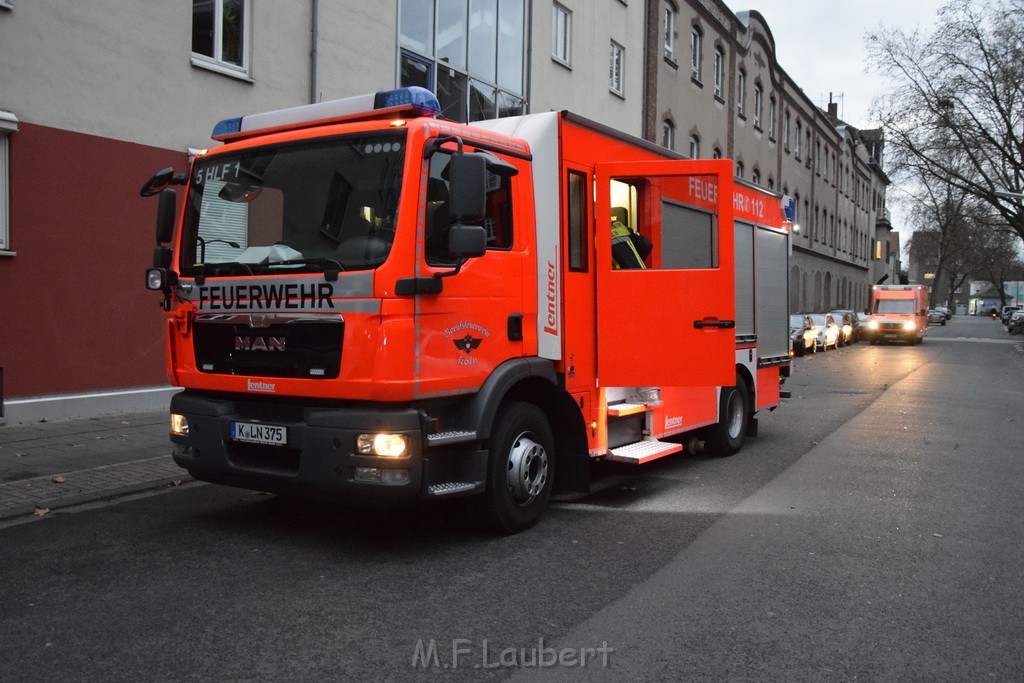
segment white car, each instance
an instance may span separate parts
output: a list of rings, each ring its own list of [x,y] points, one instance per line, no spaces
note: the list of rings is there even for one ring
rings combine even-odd
[[[836,323],[832,315],[823,313],[813,313],[809,315],[818,331],[818,336],[816,345],[816,349],[826,350],[830,347],[834,348],[838,348],[841,331],[840,327]]]

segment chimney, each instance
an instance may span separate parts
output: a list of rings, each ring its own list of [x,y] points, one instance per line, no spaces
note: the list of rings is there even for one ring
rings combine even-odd
[[[838,118],[838,102],[829,102],[827,107],[827,111],[829,115],[833,117]]]

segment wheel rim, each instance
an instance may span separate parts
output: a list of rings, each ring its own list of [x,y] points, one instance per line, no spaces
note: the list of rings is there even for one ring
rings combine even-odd
[[[742,430],[744,419],[744,408],[742,399],[738,390],[734,390],[730,396],[727,409],[728,415],[727,431],[730,439],[736,439],[742,436]]]
[[[545,448],[537,441],[532,433],[523,432],[514,440],[509,454],[507,479],[509,493],[513,501],[518,505],[528,505],[543,491],[548,475],[549,459]]]

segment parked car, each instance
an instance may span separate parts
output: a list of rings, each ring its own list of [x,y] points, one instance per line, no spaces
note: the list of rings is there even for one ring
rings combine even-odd
[[[1024,310],[1018,310],[1012,314],[1007,325],[1008,332],[1011,334],[1024,334]]]
[[[790,337],[795,355],[801,356],[808,352],[812,353],[816,352],[817,334],[817,330],[812,319],[808,315],[800,314],[790,315]]]
[[[841,332],[832,315],[823,313],[808,314],[817,329],[816,349],[827,350],[830,346],[833,348],[838,348],[838,342]]]
[[[1019,310],[1023,307],[1016,305],[1011,306],[1003,306],[1001,314],[1001,321],[1004,325],[1008,324],[1010,318],[1015,311]]]
[[[945,313],[937,309],[930,309],[928,312],[928,324],[939,324],[943,326],[945,325],[947,319]]]
[[[936,310],[940,311],[944,314],[947,321],[951,319],[953,315],[953,311],[949,307],[937,306]]]
[[[869,339],[869,329],[868,325],[871,319],[871,314],[863,312],[857,312],[855,315],[856,324],[855,325],[855,336],[858,341]]]
[[[847,309],[840,309],[829,312],[840,329],[840,336],[838,346],[844,346],[852,343],[856,341],[855,334],[855,312]]]

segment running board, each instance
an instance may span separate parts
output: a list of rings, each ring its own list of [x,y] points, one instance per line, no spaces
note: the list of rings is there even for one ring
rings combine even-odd
[[[608,460],[633,464],[642,464],[683,450],[683,444],[664,442],[654,440],[644,440],[621,446],[609,450],[605,457]]]

